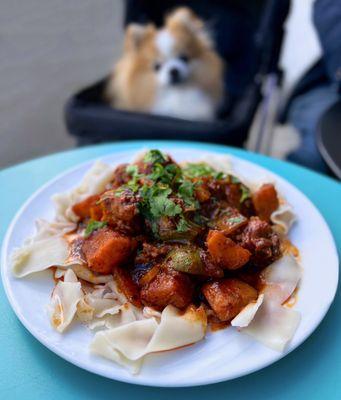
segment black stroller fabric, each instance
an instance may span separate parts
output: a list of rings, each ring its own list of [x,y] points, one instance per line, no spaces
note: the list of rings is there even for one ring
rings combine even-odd
[[[227,95],[223,106],[215,121],[199,122],[118,110],[112,108],[104,102],[103,94],[106,78],[75,94],[67,103],[65,109],[65,118],[68,131],[77,138],[80,145],[115,140],[150,139],[175,139],[209,141],[241,146],[245,140],[256,109],[261,99],[261,89],[262,77],[269,73],[278,73],[278,57],[283,37],[283,24],[289,10],[289,0],[231,0],[227,1],[211,0],[178,1],[174,0],[126,0],[126,10],[125,25],[131,22],[145,23],[152,22],[159,26],[163,23],[164,16],[178,6],[187,6],[192,8],[199,16],[205,20],[215,40],[217,50],[226,62],[228,66],[225,78],[225,87]]]

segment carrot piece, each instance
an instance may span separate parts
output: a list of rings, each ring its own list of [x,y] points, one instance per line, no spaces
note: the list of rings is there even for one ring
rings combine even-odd
[[[217,264],[223,268],[232,270],[240,268],[248,262],[250,258],[251,254],[250,252],[239,245],[229,238],[225,237],[224,234],[218,231],[210,231],[207,238],[207,244],[208,250],[214,261]]]
[[[107,274],[112,273],[112,269],[123,264],[130,255],[133,249],[133,245],[131,239],[116,232],[108,228],[104,228],[96,231],[83,241],[82,249],[84,254],[89,268],[94,271],[101,274]]]
[[[279,202],[276,189],[272,184],[263,184],[252,196],[252,198],[256,213],[260,219],[269,222],[271,215],[279,206]]]
[[[94,220],[101,220],[102,216],[103,215],[101,206],[96,204],[100,197],[100,195],[93,195],[88,197],[82,201],[73,205],[72,209],[75,214],[80,217],[81,221],[82,220],[86,218],[90,218]]]

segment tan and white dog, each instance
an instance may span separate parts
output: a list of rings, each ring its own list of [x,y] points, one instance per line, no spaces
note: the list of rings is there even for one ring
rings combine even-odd
[[[192,120],[210,120],[214,117],[222,99],[223,91],[223,62],[215,50],[212,42],[203,22],[189,8],[178,8],[166,18],[164,27],[158,29],[153,25],[143,25],[133,24],[129,25],[126,32],[123,56],[117,63],[109,80],[106,93],[109,101],[113,107],[125,110],[150,113]]]

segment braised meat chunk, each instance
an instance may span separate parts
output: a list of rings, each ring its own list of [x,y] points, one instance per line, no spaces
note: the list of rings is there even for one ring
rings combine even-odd
[[[111,274],[113,268],[121,265],[127,261],[133,250],[133,243],[131,239],[116,232],[107,227],[96,231],[86,238],[82,246],[82,250],[86,259],[89,268],[94,271],[101,274]]]
[[[149,243],[144,242],[141,249],[138,252],[136,258],[135,256],[134,264],[131,270],[131,274],[133,279],[138,285],[142,286],[150,282],[156,275],[159,271],[160,267],[158,263],[163,261],[169,252],[172,248],[172,246],[165,244],[160,244],[160,243],[153,245]]]
[[[113,188],[117,188],[127,183],[130,179],[130,177],[126,170],[128,165],[129,164],[121,164],[116,167],[116,168],[113,175],[113,180],[111,183]]]
[[[164,308],[169,304],[181,309],[185,308],[190,304],[192,300],[194,287],[189,277],[183,273],[175,271],[160,271],[152,281],[141,289],[141,299],[143,304],[162,310]]]
[[[210,306],[218,318],[222,321],[229,321],[235,317],[247,304],[257,299],[258,293],[256,289],[244,282],[236,279],[224,279],[224,280],[207,283],[203,286],[202,291]]]
[[[252,255],[249,261],[256,266],[261,267],[265,267],[273,262],[281,256],[280,238],[277,233],[273,231],[271,225],[266,222],[261,220],[257,217],[252,217],[249,221],[246,227],[241,234],[236,237],[237,242],[243,247],[249,251]]]
[[[220,278],[224,276],[224,274],[223,270],[213,259],[209,252],[204,250],[200,250],[200,257],[204,267],[204,271],[206,276],[214,278]]]
[[[218,231],[210,231],[207,238],[207,244],[208,250],[213,259],[215,263],[223,268],[232,270],[240,268],[248,262],[251,256],[250,251],[237,244],[232,240],[224,236],[224,234]]]
[[[114,192],[105,193],[100,200],[103,212],[103,218],[113,229],[126,234],[139,233],[141,229],[141,220],[139,214],[137,199],[128,191],[124,191],[119,195]]]
[[[167,253],[171,250],[172,246],[165,244],[155,244],[155,245],[148,243],[144,242],[142,245],[142,249],[141,250],[137,255],[135,259],[135,263],[140,264],[146,264],[157,260],[167,255]]]

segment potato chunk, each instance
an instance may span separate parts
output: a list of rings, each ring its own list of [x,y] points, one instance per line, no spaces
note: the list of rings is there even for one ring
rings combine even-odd
[[[269,222],[271,214],[279,207],[279,202],[276,190],[272,184],[264,184],[252,195],[252,199],[257,216],[262,220]]]
[[[151,306],[161,310],[168,305],[171,304],[179,308],[184,308],[190,304],[193,296],[193,285],[189,277],[183,273],[175,271],[160,271],[154,279],[147,285],[142,288],[141,293],[141,299],[143,304]]]
[[[84,254],[89,268],[94,271],[101,274],[107,274],[111,273],[113,268],[122,265],[130,255],[133,247],[131,239],[116,232],[107,227],[94,232],[89,237],[85,239],[82,248]]]
[[[101,220],[102,216],[102,211],[101,206],[96,204],[100,197],[100,195],[93,195],[88,197],[82,201],[73,205],[72,209],[75,214],[82,220],[86,218],[90,218],[94,220]]]
[[[208,283],[203,286],[202,291],[209,304],[217,316],[222,321],[229,321],[235,317],[245,306],[251,302],[256,300],[258,296],[258,293],[256,289],[244,282],[237,279],[224,279],[224,280]]]
[[[210,231],[207,238],[207,244],[208,250],[215,263],[222,268],[233,270],[241,267],[249,261],[251,254],[250,252],[239,245],[229,238],[225,237],[224,234],[218,231]]]

